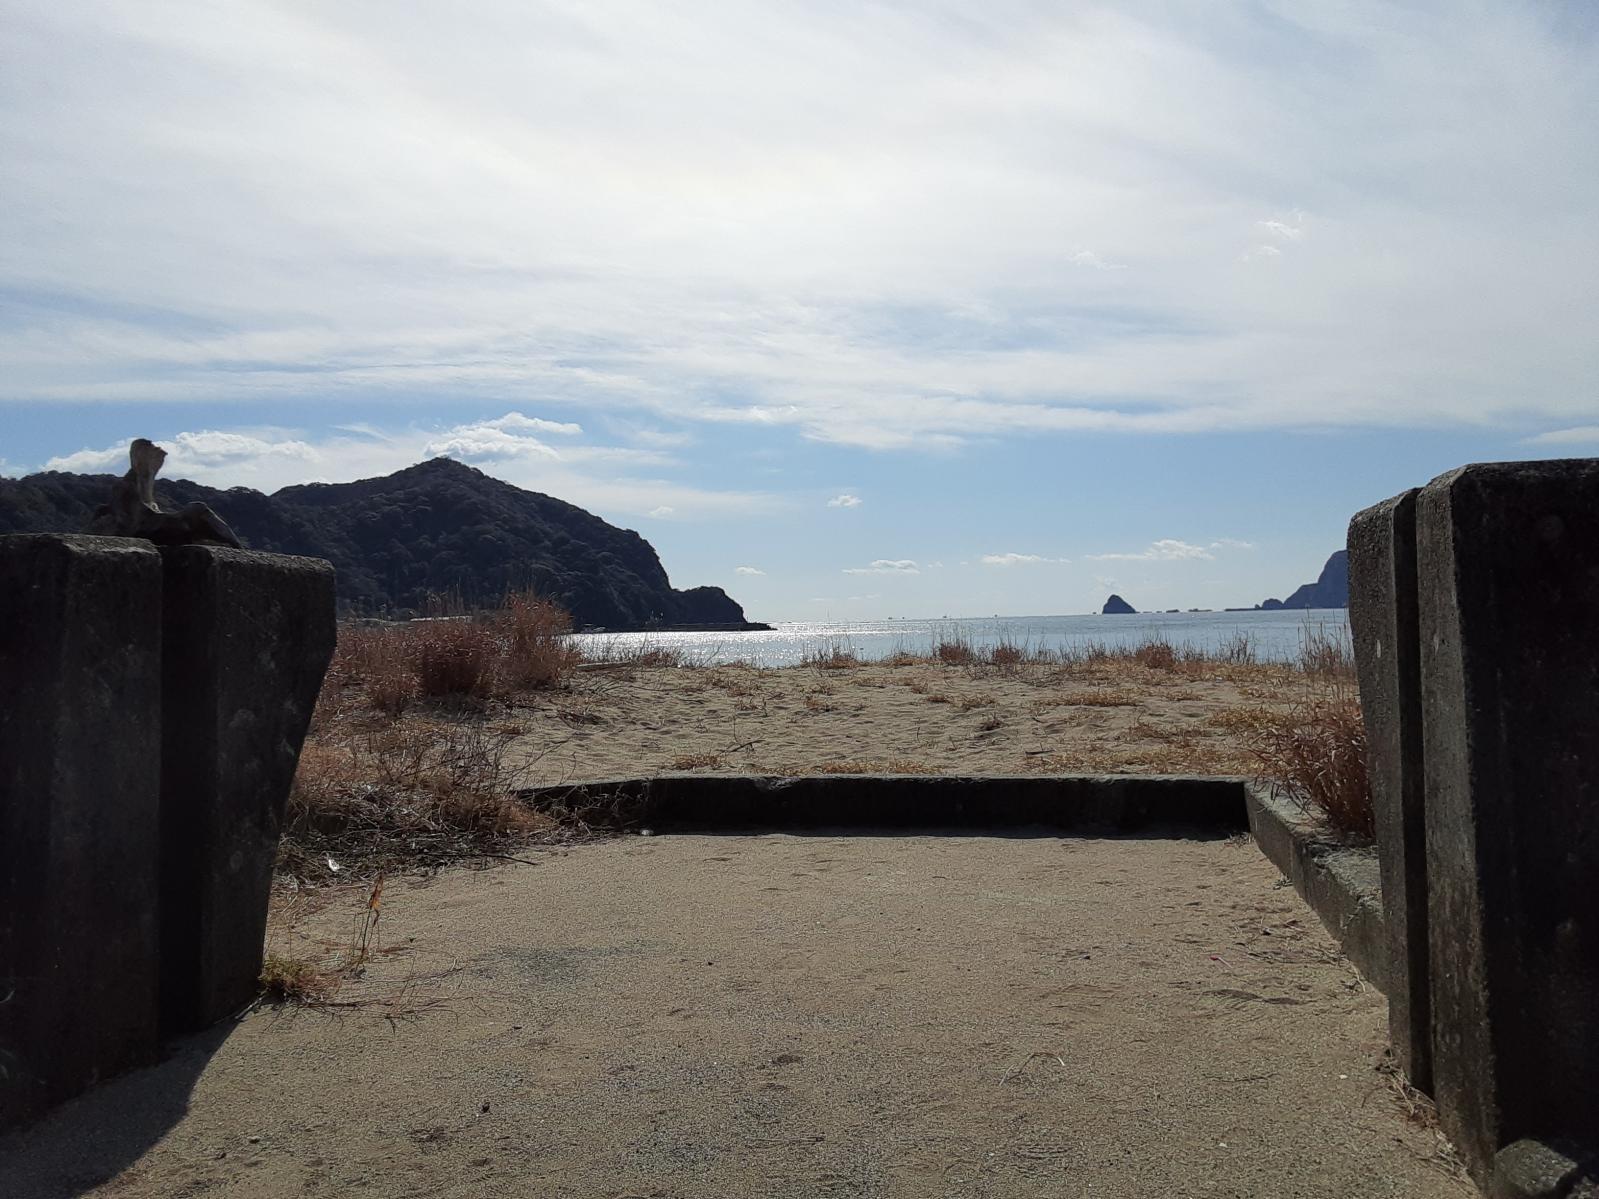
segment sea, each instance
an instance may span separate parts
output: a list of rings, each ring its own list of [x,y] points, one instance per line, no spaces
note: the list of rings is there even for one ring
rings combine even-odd
[[[940,642],[961,640],[979,652],[1004,642],[1032,650],[1082,650],[1093,646],[1132,647],[1151,640],[1163,640],[1177,647],[1213,651],[1246,636],[1257,660],[1294,661],[1308,639],[1327,638],[1348,645],[1347,612],[1341,608],[1284,611],[1229,611],[973,618],[899,619],[847,622],[796,622],[776,624],[770,632],[657,632],[574,634],[570,640],[592,659],[624,658],[651,648],[671,649],[690,665],[746,664],[762,667],[792,666],[837,650],[851,652],[863,661],[881,660],[900,652],[927,654]]]

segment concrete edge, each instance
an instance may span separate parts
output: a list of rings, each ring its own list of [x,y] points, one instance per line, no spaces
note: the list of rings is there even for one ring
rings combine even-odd
[[[1311,819],[1294,803],[1273,794],[1269,787],[1251,782],[1244,787],[1250,831],[1262,851],[1281,871],[1315,913],[1362,975],[1386,994],[1389,985],[1387,935],[1377,854],[1374,847],[1349,846]]]
[[[558,812],[597,827],[717,830],[848,828],[863,829],[1044,827],[1074,832],[1121,834],[1156,828],[1190,829],[1212,837],[1244,832],[1249,828],[1242,779],[1168,776],[718,775],[668,773],[651,777],[597,780],[567,785],[544,785],[520,790],[519,797],[538,809]]]

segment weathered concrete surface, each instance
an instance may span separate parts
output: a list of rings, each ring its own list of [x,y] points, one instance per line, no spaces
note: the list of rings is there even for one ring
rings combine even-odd
[[[597,826],[731,830],[813,828],[988,828],[1038,825],[1080,832],[1117,833],[1167,826],[1224,835],[1247,827],[1242,780],[1148,776],[983,776],[883,775],[756,776],[667,774],[646,778],[594,781],[575,786],[541,786],[521,792],[534,806],[562,808]]]
[[[161,563],[148,542],[61,534],[0,536],[0,1126],[17,1123],[117,1072],[155,1060],[157,1040],[157,827],[160,739]]]
[[[1252,784],[1246,789],[1250,832],[1266,857],[1282,872],[1338,942],[1349,959],[1373,985],[1386,992],[1391,981],[1385,901],[1376,852],[1368,847],[1349,847],[1303,813],[1299,807],[1262,786]]]
[[[1422,491],[1417,503],[1418,569],[1423,688],[1427,858],[1431,910],[1435,1096],[1445,1129],[1475,1169],[1486,1173],[1497,1149],[1521,1138],[1589,1137],[1599,1126],[1599,839],[1599,548],[1599,459],[1469,466],[1442,476]]]
[[[1395,1056],[1415,1087],[1431,1090],[1431,1029],[1420,668],[1415,553],[1415,489],[1359,512],[1351,521],[1348,533],[1350,576],[1349,610],[1368,748],[1367,761],[1374,806],[1388,957],[1386,993],[1390,1004],[1390,1033]]]
[[[305,733],[336,638],[333,568],[324,561],[206,546],[162,548],[165,581],[163,691],[161,1007],[168,1033],[200,1028],[235,1011],[256,995],[272,872],[283,811]]]
[[[1491,1199],[1582,1199],[1599,1186],[1599,1154],[1570,1142],[1547,1143],[1523,1138],[1504,1148],[1496,1155],[1488,1191]]]

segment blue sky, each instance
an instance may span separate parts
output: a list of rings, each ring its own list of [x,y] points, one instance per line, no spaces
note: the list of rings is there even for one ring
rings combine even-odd
[[[450,6],[242,2],[221,5],[5,0],[0,62],[0,471],[118,468],[127,438],[148,434],[172,449],[168,473],[258,488],[377,475],[442,452],[644,532],[679,585],[721,583],[763,619],[1055,613],[1093,609],[1114,589],[1142,607],[1247,605],[1313,578],[1356,508],[1468,460],[1599,453],[1599,70],[1599,12],[1590,3],[1194,3],[1056,4],[466,2]]]

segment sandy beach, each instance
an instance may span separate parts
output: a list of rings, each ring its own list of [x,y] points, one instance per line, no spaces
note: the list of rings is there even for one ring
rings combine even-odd
[[[519,733],[513,757],[531,783],[579,781],[677,770],[803,773],[818,771],[878,773],[1116,773],[1253,774],[1260,766],[1241,734],[1262,711],[1284,711],[1308,692],[1306,675],[1286,667],[1256,665],[1179,671],[1118,661],[1097,665],[1023,665],[863,664],[834,669],[801,666],[767,669],[733,666],[690,668],[617,667],[579,670],[569,690],[536,697],[506,714],[505,724]]]
[[[8,1194],[47,1199],[83,1194],[132,1199],[208,1196],[273,1199],[304,1195],[657,1197],[1206,1196],[1462,1199],[1473,1194],[1431,1131],[1408,1122],[1381,1063],[1386,1003],[1346,965],[1313,916],[1248,841],[819,835],[633,837],[534,853],[535,864],[394,882],[385,894],[380,950],[328,1008],[266,1008],[183,1045],[164,1065],[111,1082],[0,1146]],[[276,952],[332,955],[348,944],[362,897],[351,895],[273,931]]]

